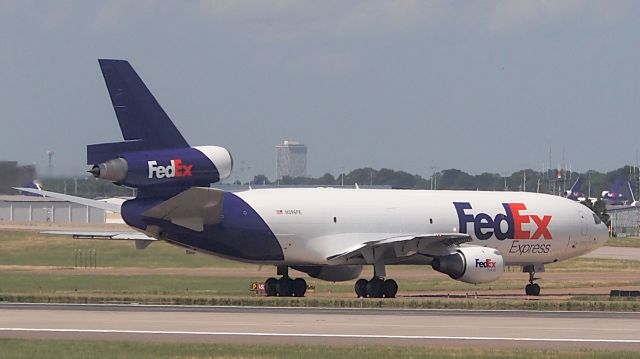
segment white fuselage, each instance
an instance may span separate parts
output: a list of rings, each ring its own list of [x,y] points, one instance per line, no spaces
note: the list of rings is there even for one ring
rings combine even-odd
[[[441,191],[323,188],[308,188],[304,189],[257,189],[235,193],[257,211],[275,235],[283,249],[286,264],[326,264],[328,257],[342,253],[364,242],[409,235],[417,236],[444,233],[468,233],[474,240],[468,245],[485,246],[497,249],[501,252],[507,265],[518,265],[550,263],[582,255],[603,245],[609,237],[606,226],[595,219],[593,212],[581,204],[564,198],[549,195],[523,192]],[[505,205],[515,208],[509,222]],[[454,203],[463,203],[465,208],[457,210]],[[496,229],[502,233],[501,239],[494,233]],[[464,216],[461,224],[460,213]]]

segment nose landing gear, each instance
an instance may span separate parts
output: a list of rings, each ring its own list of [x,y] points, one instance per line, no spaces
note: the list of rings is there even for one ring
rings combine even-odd
[[[541,288],[540,288],[539,284],[533,282],[538,279],[540,279],[535,277],[536,269],[536,265],[528,265],[523,267],[523,271],[529,273],[529,283],[525,287],[525,292],[527,296],[539,296]],[[541,271],[545,270],[543,266]]]

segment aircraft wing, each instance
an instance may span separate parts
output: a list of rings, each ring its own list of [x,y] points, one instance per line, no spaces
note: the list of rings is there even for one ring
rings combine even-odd
[[[202,232],[204,229],[204,225],[216,224],[220,222],[224,192],[213,188],[201,187],[192,187],[172,197],[145,211],[143,215],[148,217],[157,218],[170,221],[175,224],[196,231]]]
[[[31,188],[13,188],[20,191],[21,191],[58,199],[88,206],[109,211],[117,213],[120,213],[121,209],[121,205],[117,204],[74,196],[59,193],[48,191]]]
[[[120,240],[131,240],[135,241],[136,249],[145,249],[151,242],[159,240],[158,239],[148,236],[143,233],[135,231],[83,231],[42,231],[43,234],[72,236],[73,238],[80,239]],[[90,199],[31,188],[14,188],[22,191],[59,199],[88,206],[105,210],[117,213],[121,213],[121,205],[119,204]]]
[[[43,231],[42,234],[71,236],[76,239],[85,239],[108,240],[134,240],[135,242],[136,249],[145,249],[151,242],[159,240],[136,231]]]
[[[437,233],[435,234],[423,234],[393,237],[363,242],[343,252],[328,257],[327,259],[330,264],[370,264],[374,263],[381,258],[396,260],[410,257],[418,253],[428,255],[440,255],[449,254],[453,249],[461,244],[473,241],[468,234],[458,233]]]
[[[219,223],[221,214],[224,191],[212,188],[202,187],[192,187],[145,211],[143,215],[149,217],[167,220],[177,225],[197,231],[203,231],[204,225],[215,224]],[[121,205],[117,204],[47,191],[30,188],[14,188],[18,190],[68,201],[118,213],[121,213]],[[117,234],[97,235],[90,233],[85,234],[73,232],[66,235],[74,235],[78,234],[77,238],[94,238],[117,239],[155,240],[142,238],[125,238],[121,235],[118,239]],[[128,232],[137,235],[145,235],[132,232]]]
[[[157,239],[146,235],[142,233],[134,231],[42,231],[41,234],[60,235],[73,236],[73,238],[80,239],[97,239],[120,240],[143,240],[156,241]]]

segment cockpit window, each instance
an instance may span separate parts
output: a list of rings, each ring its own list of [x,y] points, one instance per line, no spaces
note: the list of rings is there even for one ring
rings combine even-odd
[[[595,222],[595,224],[601,224],[602,222],[600,218],[597,214],[594,213],[592,214]]]

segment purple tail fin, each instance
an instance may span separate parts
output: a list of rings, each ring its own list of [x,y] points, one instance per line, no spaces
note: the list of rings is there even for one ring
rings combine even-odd
[[[100,59],[99,63],[119,124],[125,142],[108,143],[89,145],[87,149],[87,164],[97,164],[115,158],[119,153],[136,151],[181,148],[187,148],[189,145],[130,64],[124,60],[116,60]]]
[[[40,190],[42,190],[41,185],[35,180],[31,180],[26,183],[21,187],[26,188],[30,188]],[[20,195],[30,196],[34,196],[43,197],[42,195],[35,194],[27,192],[22,191],[18,191]]]
[[[626,179],[622,178],[623,177],[619,177],[617,178],[616,178],[610,189],[609,193],[617,196],[622,194],[621,193],[624,185],[625,185]]]
[[[581,191],[583,183],[583,179],[582,177],[578,177],[578,178],[574,184],[567,193],[567,198],[574,200],[579,200],[577,199],[584,196],[584,195]]]

